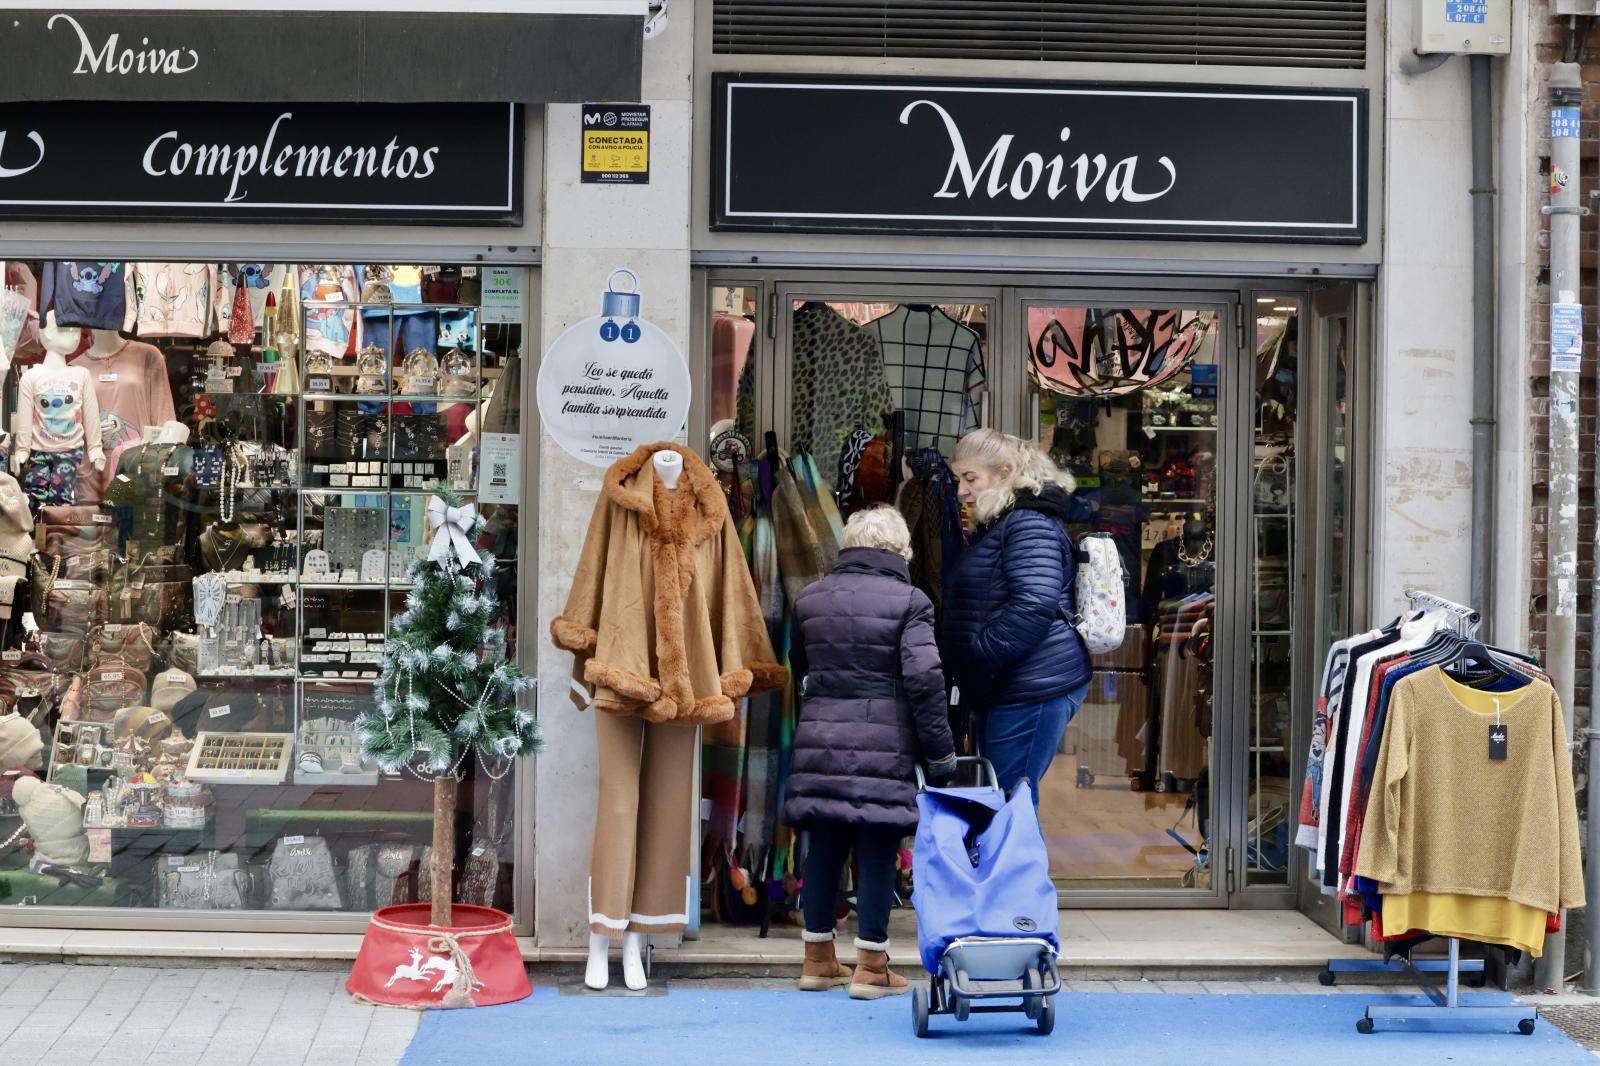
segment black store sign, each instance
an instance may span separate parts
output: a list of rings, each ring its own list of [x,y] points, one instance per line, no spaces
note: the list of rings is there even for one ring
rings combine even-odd
[[[196,103],[168,106],[103,102],[46,102],[6,107],[0,117],[0,218],[147,218],[180,221],[201,218],[248,222],[347,221],[458,224],[517,224],[521,218],[523,124],[519,104],[336,104]]]
[[[1365,91],[1092,84],[833,79],[722,74],[716,78],[712,227],[720,230],[1316,242],[1358,244],[1366,241],[1367,97]]]
[[[388,11],[250,10],[178,10],[0,9],[0,100],[142,100],[184,102],[196,100],[351,102],[581,102],[587,99],[638,99],[643,41],[641,17],[569,14],[499,14],[404,10],[409,4],[393,3]]]

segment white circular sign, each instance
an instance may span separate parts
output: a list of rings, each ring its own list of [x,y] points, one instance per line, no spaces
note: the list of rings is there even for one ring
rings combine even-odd
[[[546,429],[565,451],[586,463],[605,468],[644,444],[672,440],[685,427],[692,389],[688,365],[677,345],[659,328],[645,319],[620,319],[601,315],[581,321],[564,332],[548,350],[540,368],[537,387],[538,406]]]

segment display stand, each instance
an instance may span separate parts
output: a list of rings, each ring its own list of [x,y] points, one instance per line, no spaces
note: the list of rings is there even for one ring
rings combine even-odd
[[[1323,986],[1333,986],[1339,973],[1408,972],[1432,1003],[1399,1005],[1369,1004],[1355,1028],[1363,1034],[1373,1033],[1381,1021],[1401,1026],[1415,1022],[1430,1023],[1453,1022],[1499,1023],[1530,1036],[1535,1030],[1538,1008],[1521,1004],[1465,1005],[1460,1002],[1459,992],[1461,973],[1473,974],[1472,984],[1480,988],[1484,982],[1484,960],[1461,960],[1459,939],[1447,937],[1448,959],[1415,961],[1409,958],[1358,960],[1331,959],[1318,979]],[[1413,588],[1404,592],[1411,607],[1443,611],[1454,618],[1457,631],[1467,636],[1475,632],[1481,619],[1477,610]],[[1444,991],[1423,974],[1445,973]]]

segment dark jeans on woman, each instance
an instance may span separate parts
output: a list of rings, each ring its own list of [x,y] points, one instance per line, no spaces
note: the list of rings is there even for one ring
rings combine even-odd
[[[1038,703],[997,705],[983,710],[980,719],[981,753],[994,767],[1001,788],[1009,794],[1024,777],[1029,781],[1034,805],[1038,807],[1040,784],[1057,752],[1066,728],[1086,697],[1088,688],[1086,684],[1064,695]]]
[[[888,940],[889,917],[894,897],[897,856],[901,840],[907,835],[903,830],[876,826],[861,826],[826,820],[809,825],[809,844],[803,867],[805,924],[807,932],[822,933],[834,931],[837,888],[849,854],[854,850],[858,869],[856,884],[858,935],[863,941],[882,943]]]

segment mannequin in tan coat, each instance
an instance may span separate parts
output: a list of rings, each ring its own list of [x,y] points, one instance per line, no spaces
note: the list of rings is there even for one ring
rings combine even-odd
[[[689,846],[693,823],[693,761],[698,750],[695,725],[731,719],[739,697],[784,685],[788,672],[776,662],[750,574],[720,486],[697,455],[672,443],[644,446],[608,469],[564,612],[551,624],[554,643],[574,653],[574,702],[595,708],[601,782],[590,868],[590,960],[585,982],[597,990],[608,983],[607,953],[611,936],[624,933],[624,976],[629,988],[646,986],[640,955],[645,934],[682,932],[692,896]]]

